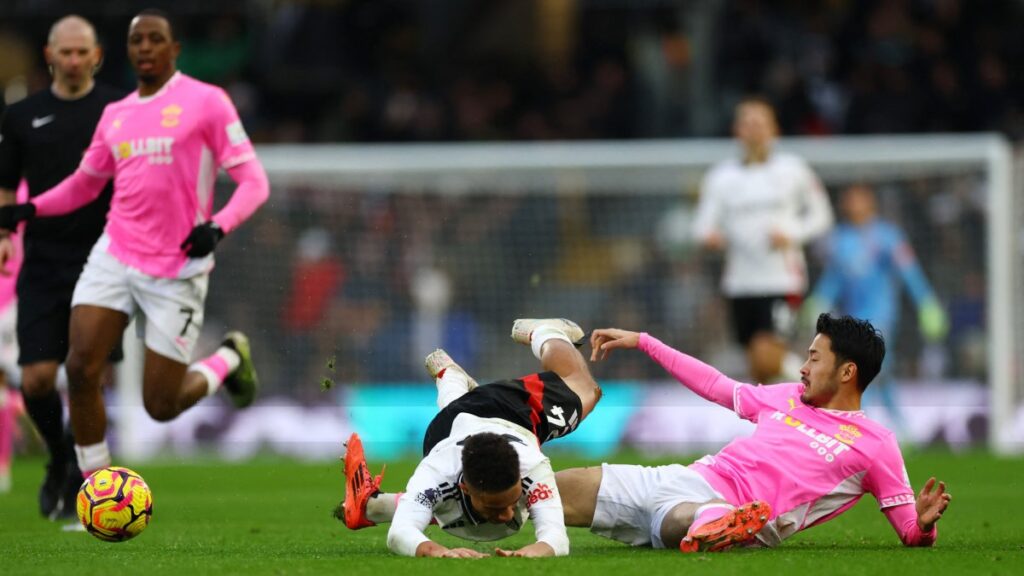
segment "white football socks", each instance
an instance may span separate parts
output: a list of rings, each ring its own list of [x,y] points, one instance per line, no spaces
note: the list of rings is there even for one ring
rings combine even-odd
[[[541,354],[544,344],[550,340],[561,340],[573,345],[572,341],[560,330],[546,326],[540,326],[531,335],[531,349],[533,353],[538,360],[543,359]]]
[[[99,443],[85,446],[75,445],[75,451],[78,464],[84,478],[97,470],[111,466],[111,457],[107,443],[104,439]]]
[[[366,517],[372,522],[376,524],[385,523],[390,523],[394,516],[398,501],[402,493],[378,493],[370,498],[367,502],[366,509]]]

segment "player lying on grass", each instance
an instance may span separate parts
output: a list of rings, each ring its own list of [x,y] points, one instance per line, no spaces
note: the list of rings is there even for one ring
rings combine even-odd
[[[730,409],[757,425],[752,436],[736,439],[715,455],[707,455],[689,466],[673,465],[654,467],[611,465],[563,470],[556,475],[568,526],[589,527],[593,533],[637,546],[678,547],[683,551],[724,549],[739,543],[773,546],[802,529],[833,519],[854,505],[866,491],[873,495],[905,546],[931,546],[937,537],[936,524],[951,501],[943,483],[928,479],[916,501],[894,433],[866,417],[860,409],[863,391],[879,371],[885,352],[884,340],[869,323],[846,316],[837,319],[822,313],[798,383],[756,386],[733,381],[712,367],[671,348],[647,334],[614,329],[595,330],[591,337],[592,361],[604,360],[613,350],[639,348],[695,393]],[[738,503],[754,502],[734,509]]]
[[[345,458],[346,492],[343,508],[345,524],[353,530],[391,521],[387,545],[395,553],[407,556],[478,558],[488,555],[468,548],[449,549],[425,537],[424,530],[434,520],[448,533],[472,541],[494,541],[519,532],[527,515],[533,521],[538,541],[517,550],[495,549],[496,555],[530,557],[567,555],[569,548],[561,502],[550,462],[540,449],[541,443],[571,433],[594,408],[602,392],[590,374],[585,359],[573,346],[585,337],[579,325],[563,319],[519,319],[513,325],[512,336],[515,341],[530,346],[546,371],[516,379],[499,381],[480,386],[441,349],[426,356],[427,371],[437,380],[439,412],[425,431],[423,457],[401,495],[379,492],[381,476],[374,478],[369,474],[359,437],[352,433]]]

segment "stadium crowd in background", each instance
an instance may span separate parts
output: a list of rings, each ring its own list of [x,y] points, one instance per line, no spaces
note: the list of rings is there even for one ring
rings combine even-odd
[[[578,3],[567,12],[545,13],[542,29],[534,17],[545,3],[495,2],[490,10],[469,10],[464,3],[422,4],[415,11],[393,1],[239,3],[183,0],[176,5],[184,43],[180,67],[226,87],[254,141],[313,141],[450,140],[727,135],[735,101],[753,89],[767,95],[777,106],[784,134],[846,133],[856,78],[892,75],[883,64],[891,50],[914,62],[897,73],[914,75],[914,89],[930,86],[929,62],[947,60],[959,79],[956,99],[976,98],[978,73],[1004,68],[1021,50],[1010,23],[1019,21],[1019,5],[1003,1],[965,9],[962,2],[837,2],[814,7],[790,3],[767,10],[761,1],[711,2],[711,13],[666,3],[632,10],[626,2]],[[485,189],[439,200],[427,191],[396,190],[370,196],[355,188],[335,190],[298,187],[283,189],[224,252],[209,300],[211,330],[239,325],[267,355],[258,360],[272,374],[293,374],[312,385],[292,391],[280,377],[267,379],[271,390],[314,401],[325,359],[337,354],[338,381],[418,381],[419,341],[434,340],[445,326],[469,326],[476,335],[460,354],[476,372],[499,375],[507,364],[496,347],[505,319],[537,302],[548,303],[550,311],[590,320],[597,309],[613,325],[647,325],[733,374],[742,374],[718,322],[725,313],[713,278],[685,244],[670,245],[650,235],[652,226],[674,212],[687,212],[693,199],[562,198],[556,211],[545,196],[488,196]],[[875,181],[881,215],[902,226],[936,286],[937,297],[951,313],[946,375],[984,380],[985,210],[978,178],[966,174],[940,177],[913,176]],[[8,99],[45,84],[47,73],[34,52],[61,5],[15,2],[0,7],[18,16],[18,30],[0,24],[5,56],[0,76]],[[1006,106],[974,106],[970,114],[987,117],[956,125],[966,131],[997,123],[1013,137],[1020,82],[1008,76],[1000,97]],[[932,376],[935,363],[922,363],[913,321],[899,324],[894,378]],[[111,4],[81,3],[76,9],[96,9],[101,40],[118,47],[129,16]],[[109,48],[101,78],[129,87],[132,79],[123,51]],[[625,358],[608,368],[607,378],[656,378],[648,363]],[[890,119],[870,129],[899,130],[903,115],[881,105],[873,113]],[[420,217],[428,204],[458,226]],[[820,259],[810,258],[811,280],[820,270]],[[370,354],[385,342],[395,355]],[[314,294],[304,278],[324,279]],[[710,21],[709,36],[690,32]],[[506,250],[513,241],[530,259]],[[233,284],[246,287],[246,298],[238,298]],[[288,346],[274,345],[279,334],[286,334]],[[526,278],[530,289],[509,289]],[[716,54],[714,67],[700,60]],[[583,267],[599,260],[612,266]],[[427,288],[415,278],[433,278]],[[937,123],[943,112],[928,114]]]
[[[186,44],[180,67],[196,77],[228,88],[256,142],[510,140],[710,136],[727,134],[733,105],[746,93],[764,93],[777,105],[784,134],[814,134],[1000,131],[1015,139],[1024,136],[1024,82],[1010,69],[1024,54],[1024,44],[1016,32],[1024,7],[1011,0],[993,2],[878,0],[864,2],[774,3],[752,0],[698,3],[493,1],[483,11],[464,1],[410,5],[401,0],[359,0],[347,2],[175,2]],[[17,15],[18,29],[0,25],[0,43],[8,56],[0,71],[0,83],[12,97],[22,83],[36,90],[46,83],[45,65],[34,55],[51,21],[73,8],[89,17],[92,7],[103,38],[115,42],[132,13],[119,5],[11,2],[0,8],[0,16]],[[111,56],[104,78],[127,89],[131,81],[122,55]]]

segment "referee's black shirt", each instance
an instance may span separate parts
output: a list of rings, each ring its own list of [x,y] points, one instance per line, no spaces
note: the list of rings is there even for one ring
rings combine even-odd
[[[8,107],[0,124],[0,187],[14,191],[22,178],[27,179],[30,196],[37,196],[59,183],[76,169],[91,141],[95,129],[106,105],[123,97],[123,92],[96,83],[90,93],[76,100],[63,100],[55,96],[49,87]],[[27,224],[24,241],[26,259],[83,262],[104,228],[112,194],[112,183],[108,183],[100,197],[73,213],[57,217],[34,219]]]

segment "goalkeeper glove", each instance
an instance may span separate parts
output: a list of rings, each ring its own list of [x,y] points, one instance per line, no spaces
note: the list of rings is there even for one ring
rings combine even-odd
[[[188,236],[183,242],[180,247],[189,257],[194,258],[204,257],[213,252],[218,242],[223,238],[225,234],[218,224],[212,221],[195,226]]]
[[[928,342],[936,342],[942,340],[946,335],[948,331],[948,320],[945,312],[937,300],[933,298],[926,301],[919,307],[918,314],[919,326],[921,333]]]
[[[17,226],[20,222],[34,218],[36,211],[35,205],[31,203],[25,203],[21,204],[10,204],[0,207],[0,229],[12,232],[16,230]]]

